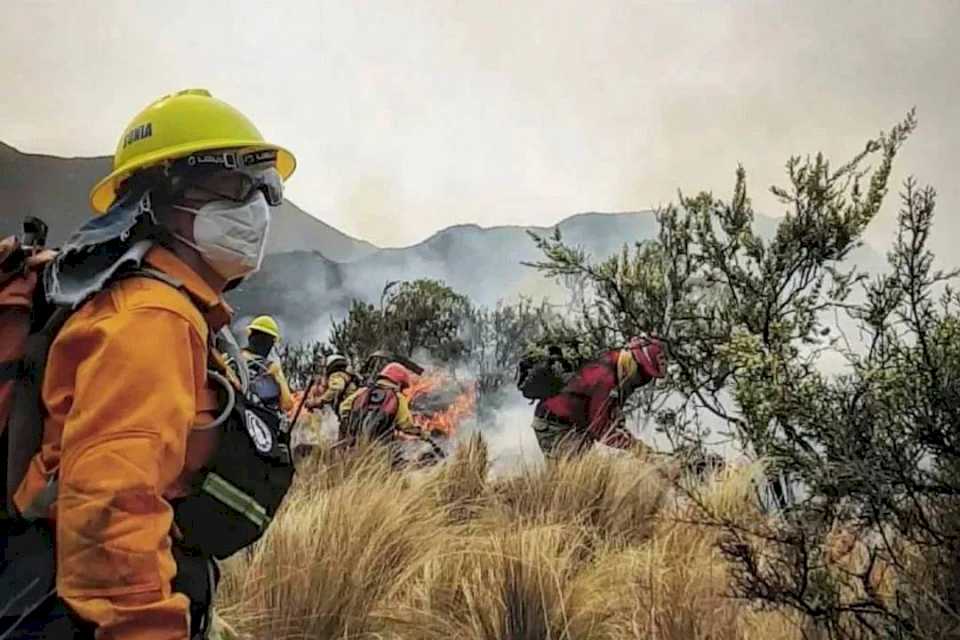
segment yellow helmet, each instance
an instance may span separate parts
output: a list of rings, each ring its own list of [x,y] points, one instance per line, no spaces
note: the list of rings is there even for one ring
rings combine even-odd
[[[272,336],[278,340],[281,340],[281,335],[279,325],[271,316],[264,315],[256,318],[248,325],[247,330],[251,331],[255,330]]]
[[[230,148],[277,151],[276,169],[284,181],[292,174],[296,166],[296,159],[287,149],[266,142],[259,131],[248,118],[227,103],[215,98],[206,89],[189,89],[162,97],[145,108],[128,124],[118,142],[113,161],[113,171],[93,188],[90,194],[90,204],[97,214],[104,214],[115,199],[117,187],[134,172],[200,151]]]

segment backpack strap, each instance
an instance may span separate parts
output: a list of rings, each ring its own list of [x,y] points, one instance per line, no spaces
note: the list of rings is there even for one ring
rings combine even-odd
[[[269,367],[269,362],[262,356],[255,355],[248,359],[244,358],[251,375],[254,378],[267,374]]]
[[[355,374],[346,370],[342,370],[334,373],[343,373],[346,378],[343,389],[340,390],[332,399],[330,403],[332,407],[338,407],[344,400],[347,397],[362,385],[362,380]]]
[[[7,471],[5,482],[7,510],[11,515],[15,515],[12,497],[25,475],[31,460],[41,446],[44,417],[42,409],[41,390],[49,349],[56,335],[73,312],[67,307],[59,307],[48,320],[41,330],[27,337],[24,356],[15,381],[14,396],[7,431],[8,438],[7,453]],[[36,510],[31,504],[31,513]],[[44,508],[39,503],[36,508]],[[46,489],[40,497],[47,494]]]
[[[231,369],[236,375],[240,390],[245,394],[249,388],[250,380],[250,373],[246,361],[236,340],[228,326],[223,326],[216,335],[211,335],[211,350],[223,354],[223,358],[229,365]]]

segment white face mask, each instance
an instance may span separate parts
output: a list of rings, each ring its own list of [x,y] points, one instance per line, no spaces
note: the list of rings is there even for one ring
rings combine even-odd
[[[263,193],[258,190],[251,199],[244,203],[238,203],[228,200],[218,200],[210,202],[197,209],[175,204],[176,209],[194,214],[193,242],[177,235],[181,241],[197,250],[212,269],[225,279],[229,281],[244,277],[259,270],[263,259],[270,222],[270,209]]]

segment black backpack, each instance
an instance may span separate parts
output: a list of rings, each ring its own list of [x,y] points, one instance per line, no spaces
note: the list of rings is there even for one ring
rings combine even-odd
[[[294,469],[290,448],[290,439],[281,416],[276,410],[254,401],[233,389],[227,381],[213,371],[209,375],[221,382],[223,401],[229,403],[233,395],[233,405],[222,424],[219,445],[212,459],[208,462],[190,494],[173,502],[175,522],[183,534],[182,545],[187,548],[210,554],[219,559],[225,558],[257,541],[263,534],[282,502],[293,480]]]
[[[560,393],[563,389],[571,375],[556,358],[543,354],[529,354],[520,360],[517,370],[517,387],[525,399],[540,400],[552,397]]]
[[[371,440],[379,440],[384,439],[392,433],[396,414],[399,404],[397,391],[374,384],[368,384],[354,401],[345,423],[345,433],[350,439],[365,438]]]

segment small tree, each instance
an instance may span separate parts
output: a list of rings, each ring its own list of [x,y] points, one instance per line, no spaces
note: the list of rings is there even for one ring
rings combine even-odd
[[[791,187],[772,190],[790,209],[769,241],[756,229],[743,168],[738,169],[732,200],[726,203],[705,192],[658,211],[659,237],[599,263],[592,263],[582,251],[566,246],[558,235],[535,239],[546,260],[532,264],[550,277],[575,278],[581,301],[578,317],[565,328],[598,349],[639,332],[657,333],[668,345],[670,375],[654,396],[664,408],[668,397],[675,402],[658,415],[658,426],[676,444],[702,442],[712,431],[711,423],[760,456],[775,456],[781,434],[796,446],[806,446],[792,424],[792,408],[781,393],[753,395],[756,369],[743,367],[746,358],[764,358],[764,374],[778,389],[793,388],[816,374],[816,359],[829,344],[824,312],[843,307],[858,276],[854,270],[843,272],[841,262],[858,246],[864,229],[880,208],[895,154],[916,124],[912,112],[903,123],[866,145],[865,150],[835,171],[821,154],[812,159],[793,158],[786,164]],[[866,192],[860,187],[868,173],[862,166],[866,158],[880,153],[880,163],[870,176]]]
[[[439,362],[456,362],[464,356],[466,347],[461,335],[462,329],[472,310],[469,300],[439,281],[422,279],[411,282],[404,282],[388,293],[383,306],[384,336],[390,340],[391,348],[405,354],[411,355],[422,349]]]
[[[385,324],[381,310],[371,304],[358,300],[353,300],[346,317],[340,321],[333,321],[331,328],[329,341],[334,351],[343,355],[356,367],[360,366],[369,354],[381,348],[384,338]]]
[[[330,341],[335,349],[349,358],[357,366],[375,351],[383,349],[410,356],[422,349],[439,362],[456,362],[463,356],[466,348],[461,335],[462,328],[473,310],[468,299],[440,282],[431,280],[418,280],[410,282],[388,283],[379,307],[365,302],[354,300],[345,319],[333,322]]]
[[[704,510],[704,521],[727,530],[724,549],[737,564],[738,594],[773,605],[792,607],[809,618],[811,631],[827,637],[951,638],[960,632],[958,529],[960,522],[960,441],[958,437],[960,363],[958,297],[942,284],[953,275],[934,272],[927,246],[935,195],[908,180],[904,189],[899,238],[890,256],[891,274],[871,279],[845,262],[883,202],[894,157],[916,125],[912,111],[903,122],[871,142],[851,161],[835,169],[821,156],[787,162],[788,187],[772,191],[789,210],[771,234],[757,228],[741,168],[729,203],[704,193],[658,212],[659,238],[597,264],[558,237],[536,239],[546,258],[535,265],[549,275],[576,280],[578,317],[563,328],[597,345],[640,331],[656,332],[668,343],[669,377],[656,392],[657,424],[678,445],[700,445],[714,432],[727,434],[803,489],[798,497],[779,496],[780,513],[760,523],[727,522]],[[858,322],[866,346],[849,345],[830,320],[845,313]],[[828,376],[820,366],[826,354],[844,356],[850,365],[843,375]],[[879,158],[872,172],[864,164],[873,155]],[[862,289],[863,303],[851,296]]]
[[[528,344],[541,338],[551,315],[549,308],[544,304],[537,306],[528,299],[522,299],[514,304],[498,303],[494,309],[476,308],[470,314],[464,362],[476,372],[483,393],[493,392],[501,387],[512,375]]]
[[[327,344],[318,341],[304,344],[281,344],[278,350],[279,360],[288,381],[292,389],[302,389],[306,387],[314,376],[319,374],[323,359],[333,351]]]
[[[731,533],[725,550],[740,563],[740,585],[744,594],[772,603],[789,604],[805,612],[830,637],[948,638],[960,633],[960,423],[960,298],[944,283],[958,274],[933,271],[933,255],[925,248],[932,227],[935,193],[910,179],[904,186],[898,238],[889,256],[891,271],[864,283],[865,301],[847,310],[860,323],[866,350],[842,349],[851,364],[850,371],[833,379],[813,378],[802,388],[784,392],[794,406],[794,425],[812,446],[802,449],[784,443],[777,452],[803,481],[810,497],[789,509],[784,520],[751,532],[725,523]],[[841,561],[834,557],[839,530],[852,541]],[[757,377],[757,395],[770,388]]]

